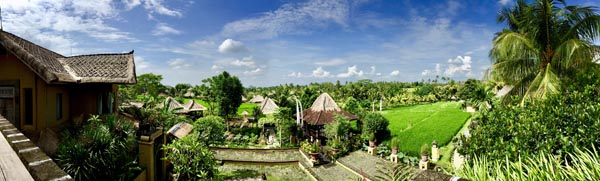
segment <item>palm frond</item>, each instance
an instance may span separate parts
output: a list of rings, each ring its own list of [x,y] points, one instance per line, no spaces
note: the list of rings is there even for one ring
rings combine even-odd
[[[560,81],[558,77],[552,70],[551,66],[549,64],[545,70],[538,73],[526,92],[524,98],[521,102],[522,106],[526,100],[533,99],[542,99],[546,97],[550,94],[557,93],[560,89]]]

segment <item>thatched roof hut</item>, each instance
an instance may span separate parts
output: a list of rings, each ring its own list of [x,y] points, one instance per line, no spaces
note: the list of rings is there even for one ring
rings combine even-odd
[[[246,97],[242,96],[241,97],[242,102],[244,102],[248,101]]]
[[[261,112],[264,114],[271,114],[275,113],[275,112],[279,107],[279,106],[275,104],[275,102],[271,99],[267,97],[261,104],[260,107]]]
[[[188,98],[195,97],[195,95],[192,91],[191,89],[188,89],[184,95],[182,96]]]
[[[252,103],[261,103],[265,100],[263,96],[259,95],[254,96],[251,100],[247,101],[249,102]]]
[[[198,111],[208,110],[207,109],[207,108],[198,103],[194,100],[192,99],[183,105],[184,109],[189,112]]]
[[[323,93],[317,98],[309,109],[304,110],[303,115],[303,120],[308,123],[312,125],[324,125],[335,121],[335,116],[336,114],[345,116],[349,119],[353,120],[354,119],[358,119],[358,117],[346,111],[342,110],[332,98],[329,94]]]
[[[187,113],[187,111],[184,107],[183,105],[182,105],[173,98],[171,97],[167,97],[163,103],[162,103],[157,107],[162,108],[167,104],[169,106],[168,109],[170,111],[174,111],[172,110],[178,109],[174,113]],[[181,108],[179,109],[177,108]]]

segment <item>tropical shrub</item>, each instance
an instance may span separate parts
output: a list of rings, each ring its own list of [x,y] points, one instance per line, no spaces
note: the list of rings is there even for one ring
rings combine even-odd
[[[115,115],[110,115],[105,120],[101,120],[98,116],[94,116],[84,123],[81,131],[70,132],[67,130],[62,133],[63,137],[59,145],[55,160],[58,165],[76,180],[129,180],[133,178],[135,173],[141,169],[137,162],[137,142],[133,123],[127,120],[121,119]]]
[[[375,134],[376,140],[376,141],[380,141],[385,140],[388,136],[389,138],[390,132],[388,128],[389,122],[389,121],[380,114],[376,113],[369,113],[362,119],[363,123],[363,137],[366,138],[372,133]]]
[[[331,123],[324,126],[324,133],[327,138],[345,137],[350,131],[351,130],[351,126],[350,122],[345,116],[339,115],[335,115],[335,121]]]
[[[173,166],[173,173],[175,176],[174,180],[208,180],[215,179],[218,173],[217,164],[212,151],[202,142],[200,141],[201,139],[197,133],[193,133],[182,138],[176,140],[170,144],[163,146],[163,150],[167,153],[164,159],[169,161]]]
[[[509,161],[506,159],[491,160],[484,156],[480,157],[474,157],[471,162],[464,165],[456,174],[461,177],[471,180],[508,180],[512,181],[529,180],[600,180],[600,156],[593,145],[590,150],[582,150],[576,147],[573,152],[566,155],[565,159],[545,152],[541,152],[537,155],[533,155],[530,157],[520,157],[514,161]]]
[[[319,150],[319,145],[315,143],[311,143],[307,141],[305,141],[301,143],[301,149],[303,152],[310,153],[317,153]]]
[[[519,156],[524,157],[543,152],[560,156],[564,156],[568,153],[573,153],[576,147],[588,148],[592,145],[600,145],[600,132],[598,132],[600,112],[600,96],[598,96],[598,86],[588,85],[584,87],[571,88],[566,95],[554,95],[543,101],[532,103],[526,102],[525,106],[502,106],[482,114],[476,125],[470,128],[471,138],[461,138],[462,147],[458,151],[469,156],[485,156],[490,160],[502,159],[517,160]]]
[[[376,176],[378,179],[392,181],[407,181],[412,180],[412,178],[415,173],[414,168],[411,168],[411,166],[407,164],[401,164],[389,162],[385,161],[387,162],[379,162],[377,165],[377,172],[380,173]]]
[[[223,143],[225,136],[224,136],[226,128],[224,119],[218,116],[207,116],[197,120],[193,123],[194,131],[198,133],[198,140],[206,145],[217,144]]]

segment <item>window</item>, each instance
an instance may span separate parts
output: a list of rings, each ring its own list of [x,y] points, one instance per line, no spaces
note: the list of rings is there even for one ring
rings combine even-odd
[[[56,96],[56,119],[59,120],[63,118],[63,104],[62,93],[58,93]]]
[[[97,114],[103,114],[103,94],[98,94],[97,101]]]
[[[24,88],[24,98],[25,108],[24,112],[25,116],[25,125],[33,125],[33,93],[32,88]]]

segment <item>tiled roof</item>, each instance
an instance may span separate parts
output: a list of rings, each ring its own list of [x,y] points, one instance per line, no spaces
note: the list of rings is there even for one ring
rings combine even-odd
[[[135,83],[135,67],[133,57],[133,51],[128,53],[106,54],[81,55],[77,56],[66,57],[57,53],[47,49],[15,35],[4,31],[0,31],[0,44],[17,57],[25,64],[29,67],[45,81],[49,83]]]

